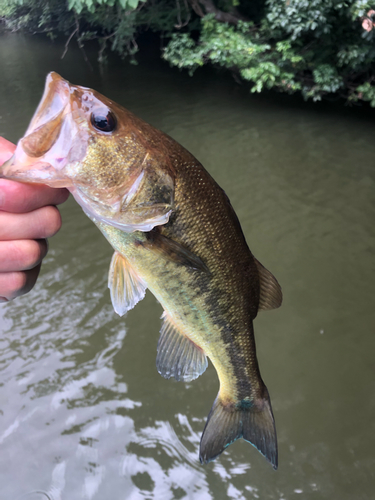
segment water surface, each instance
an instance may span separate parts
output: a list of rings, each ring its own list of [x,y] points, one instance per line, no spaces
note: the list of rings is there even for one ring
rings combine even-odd
[[[375,370],[374,243],[375,127],[368,114],[327,104],[312,105],[280,95],[253,95],[226,76],[203,70],[193,79],[145,56],[137,67],[122,63],[113,56],[105,72],[89,70],[74,45],[62,61],[63,44],[13,34],[0,37],[0,134],[14,141],[22,136],[41,96],[47,71],[55,70],[70,82],[95,88],[176,139],[192,152],[227,192],[238,215],[250,247],[258,259],[276,275],[284,290],[284,304],[280,310],[262,313],[254,322],[261,371],[271,395],[279,439],[279,468],[276,473],[248,443],[237,441],[216,461],[204,467],[198,461],[199,438],[219,385],[212,365],[203,376],[188,385],[161,378],[154,365],[162,308],[150,294],[124,318],[119,318],[112,310],[107,285],[107,272],[112,252],[109,245],[72,199],[62,206],[63,228],[50,242],[50,251],[34,291],[0,308],[0,499],[100,500],[177,499],[345,500],[374,498]],[[89,48],[88,57],[96,58]]]

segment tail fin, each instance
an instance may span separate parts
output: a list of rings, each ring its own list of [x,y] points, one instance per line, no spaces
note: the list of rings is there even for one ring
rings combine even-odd
[[[200,459],[201,463],[207,463],[213,460],[220,454],[232,443],[239,438],[243,438],[257,448],[260,453],[270,462],[274,469],[277,469],[278,461],[277,441],[275,425],[269,397],[267,391],[265,397],[256,405],[251,405],[246,401],[234,405],[228,406],[223,405],[220,399],[220,392],[216,399],[209,414],[202,436],[200,446]]]

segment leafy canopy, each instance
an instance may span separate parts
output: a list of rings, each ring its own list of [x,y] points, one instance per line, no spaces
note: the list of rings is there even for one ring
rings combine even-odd
[[[375,108],[375,14],[374,5],[365,0],[249,0],[65,0],[0,0],[0,16],[6,29],[20,29],[45,32],[52,38],[63,32],[67,38],[67,45],[74,36],[82,49],[86,40],[97,39],[100,45],[99,60],[104,62],[107,47],[134,61],[138,47],[135,39],[145,30],[149,29],[159,34],[166,43],[161,56],[172,65],[187,70],[191,76],[202,65],[209,64],[229,70],[237,77],[250,83],[252,93],[271,88],[290,93],[300,91],[306,99],[320,100],[324,95],[335,94],[351,101],[369,101]]]

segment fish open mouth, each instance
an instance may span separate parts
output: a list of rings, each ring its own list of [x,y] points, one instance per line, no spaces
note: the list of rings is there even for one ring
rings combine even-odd
[[[70,90],[70,83],[54,72],[50,72],[47,77],[42,98],[27,129],[25,136],[27,136],[48,122],[61,113],[61,112],[69,102]]]
[[[77,129],[71,117],[71,106],[70,102],[71,90],[70,84],[56,73],[52,72],[47,77],[42,99],[29,125],[25,135],[18,143],[13,156],[0,167],[0,176],[23,182],[43,183],[53,187],[68,187],[72,184],[70,179],[62,172],[67,162],[67,155],[71,150],[74,143],[74,139],[77,134]]]
[[[155,167],[157,160],[151,159],[144,147],[139,154],[125,125],[123,135],[126,139],[125,143],[131,154],[125,148],[123,161],[119,162],[113,152],[121,143],[116,135],[125,120],[131,125],[134,118],[124,110],[104,97],[87,88],[73,85],[55,73],[50,73],[47,78],[42,99],[29,125],[25,135],[18,143],[14,154],[0,169],[0,176],[26,183],[40,183],[56,188],[67,188],[89,217],[96,223],[108,224],[125,232],[142,231],[149,231],[156,226],[166,224],[172,211],[174,183],[171,176]],[[103,150],[112,154],[112,159],[117,161],[117,170],[112,166],[108,171],[107,158],[102,154]],[[125,111],[125,119],[120,124],[111,106],[115,106],[120,116]]]

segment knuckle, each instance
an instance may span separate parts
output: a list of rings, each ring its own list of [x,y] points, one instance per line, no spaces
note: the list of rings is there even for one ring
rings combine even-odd
[[[8,298],[11,300],[17,297],[25,294],[29,292],[33,288],[35,284],[40,271],[40,265],[36,265],[33,269],[19,272],[9,273],[12,275],[8,284],[8,288],[10,291]]]
[[[28,291],[28,279],[27,272],[23,271],[18,271],[20,272],[15,272],[9,273],[8,277],[8,281],[9,297],[11,299],[23,294]]]
[[[47,242],[44,240],[21,240],[19,241],[10,241],[6,243],[6,247],[2,248],[3,260],[3,266],[1,266],[3,271],[24,271],[32,269],[40,263],[47,253]]]
[[[4,199],[1,207],[3,210],[16,213],[29,211],[29,206],[30,202],[28,197],[25,197],[25,189],[27,189],[24,184],[6,179],[7,183],[3,192]]]
[[[38,265],[47,254],[47,245],[45,240],[41,240],[37,241],[35,240],[31,240],[27,242],[27,246],[24,251],[23,264],[23,270],[28,270],[33,268]]]
[[[26,269],[28,264],[29,256],[29,241],[11,241],[7,242],[7,252],[3,252],[4,258],[6,255],[7,259],[8,267],[10,271],[17,271]]]
[[[69,192],[67,189],[63,188],[60,189],[53,189],[58,192],[57,193],[55,196],[55,200],[54,202],[56,205],[64,203],[68,198],[69,196]]]
[[[61,217],[60,213],[56,207],[52,206],[48,206],[43,209],[43,213],[41,225],[42,226],[41,237],[46,238],[51,237],[57,233],[61,227]]]

